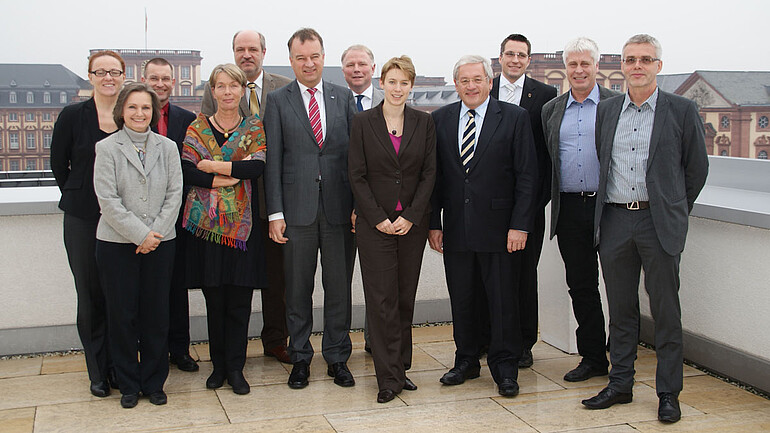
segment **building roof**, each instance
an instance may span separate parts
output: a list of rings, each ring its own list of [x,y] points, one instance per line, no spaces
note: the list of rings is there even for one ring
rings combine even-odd
[[[695,71],[695,74],[700,77],[711,86],[732,104],[741,105],[770,105],[770,71]]]
[[[0,64],[0,89],[7,90],[11,90],[14,88],[21,88],[29,90],[34,89],[71,89],[75,88],[82,89],[87,89],[91,88],[90,83],[77,75],[61,64]],[[15,82],[15,86],[11,84]]]
[[[671,93],[673,93],[693,74],[689,73],[681,73],[679,74],[659,74],[656,78],[658,86],[661,90]]]

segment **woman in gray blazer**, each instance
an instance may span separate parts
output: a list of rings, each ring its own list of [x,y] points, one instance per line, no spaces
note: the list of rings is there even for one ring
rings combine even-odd
[[[181,203],[182,189],[182,172],[177,146],[173,141],[150,130],[160,119],[160,103],[154,91],[145,83],[132,83],[121,90],[112,114],[119,131],[96,144],[96,156],[94,168],[94,187],[101,210],[97,231],[96,259],[106,299],[110,348],[122,395],[121,404],[125,409],[136,406],[140,392],[157,405],[165,404],[167,399],[163,386],[168,374],[168,299],[174,256],[175,224]]]

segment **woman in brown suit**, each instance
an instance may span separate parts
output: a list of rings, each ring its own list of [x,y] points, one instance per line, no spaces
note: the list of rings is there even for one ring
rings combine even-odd
[[[435,130],[431,115],[405,106],[416,76],[413,64],[408,56],[391,59],[382,67],[380,85],[386,95],[383,103],[353,117],[348,163],[351,187],[355,198],[358,217],[355,225],[364,289],[372,352],[379,389],[377,401],[383,403],[392,400],[402,389],[415,390],[417,386],[404,375],[411,365],[412,349],[411,329],[415,298],[423,254],[427,237],[430,207],[429,202],[436,176]]]

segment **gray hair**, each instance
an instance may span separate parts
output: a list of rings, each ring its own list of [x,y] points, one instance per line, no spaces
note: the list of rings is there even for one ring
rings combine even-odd
[[[240,30],[234,34],[232,42],[232,47],[234,51],[235,49],[235,40],[239,34],[246,31],[250,31],[255,33],[257,34],[259,38],[262,51],[266,51],[266,43],[264,35],[257,31],[253,30]]]
[[[662,57],[662,47],[658,40],[652,36],[645,34],[638,34],[629,38],[625,43],[623,47],[623,52],[627,45],[634,44],[649,44],[654,47],[655,51],[656,58],[661,59]]]
[[[589,54],[595,63],[598,63],[600,55],[598,45],[592,39],[585,37],[579,37],[568,42],[564,48],[562,56],[565,67],[567,64],[567,59],[570,54],[581,53],[585,53]]]
[[[474,64],[481,63],[487,76],[490,80],[494,78],[494,76],[490,61],[489,59],[478,55],[465,55],[458,60],[453,69],[453,77],[455,81],[457,81],[459,68],[467,64]]]
[[[341,56],[341,62],[344,67],[345,56],[351,51],[363,51],[367,54],[370,59],[371,63],[374,64],[374,57],[373,53],[369,48],[364,45],[360,44],[354,44],[349,47],[345,50],[343,52]]]

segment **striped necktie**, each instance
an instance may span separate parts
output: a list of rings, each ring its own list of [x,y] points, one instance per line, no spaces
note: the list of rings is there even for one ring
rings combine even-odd
[[[260,108],[258,98],[256,94],[256,84],[252,82],[248,84],[250,96],[250,109],[251,115],[260,115]]]
[[[307,91],[311,94],[309,105],[309,118],[310,122],[314,135],[319,147],[323,147],[323,133],[321,123],[320,112],[317,101],[314,94],[318,91],[316,88],[308,88]]]
[[[475,148],[476,138],[475,110],[469,110],[468,113],[469,118],[464,130],[460,154],[460,158],[465,169],[465,172],[468,173],[470,163],[473,157]]]

